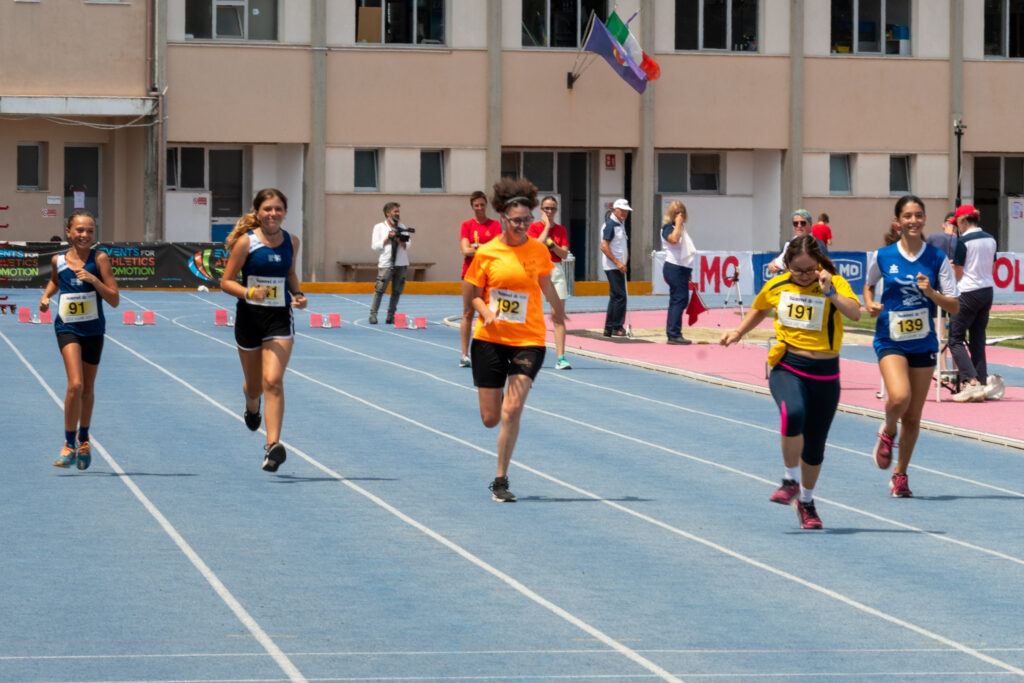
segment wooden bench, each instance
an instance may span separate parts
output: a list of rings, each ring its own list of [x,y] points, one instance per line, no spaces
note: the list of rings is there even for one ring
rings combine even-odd
[[[342,281],[346,282],[367,281],[372,282],[377,278],[378,262],[360,262],[336,261],[342,272]],[[436,263],[433,262],[410,262],[407,272],[407,281],[424,281],[427,270]]]

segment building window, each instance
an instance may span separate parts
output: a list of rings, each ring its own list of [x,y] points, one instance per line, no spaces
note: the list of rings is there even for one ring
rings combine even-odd
[[[444,158],[443,151],[421,151],[420,160],[420,188],[422,192],[442,192],[444,189],[444,179],[443,166]]]
[[[710,50],[757,51],[758,0],[675,0],[675,50]]]
[[[428,44],[441,45],[445,43],[445,0],[358,0],[356,4],[356,42],[399,44]]]
[[[831,52],[836,53],[910,55],[911,0],[831,0]]]
[[[522,0],[522,47],[555,47],[578,48],[582,42],[592,11],[603,21],[607,16],[606,0]]]
[[[1024,0],[985,0],[984,13],[984,47],[986,56],[992,56],[1010,58],[1024,58]]]
[[[657,154],[657,191],[662,194],[698,193],[703,194],[716,194],[720,192],[720,170],[721,158],[720,154],[666,152]]]
[[[503,152],[501,159],[501,171],[502,177],[518,178],[523,177],[529,179],[542,192],[552,193],[556,191],[555,185],[556,169],[556,160],[554,152],[536,151],[526,151],[522,152]]]
[[[354,157],[354,191],[372,192],[379,190],[378,175],[378,150],[355,150]]]
[[[910,157],[894,155],[890,157],[890,193],[896,195],[902,195],[910,192]]]
[[[186,38],[195,39],[249,40],[277,40],[278,0],[185,0],[185,28]]]
[[[837,195],[846,195],[851,194],[852,190],[851,181],[851,170],[850,155],[846,154],[834,154],[830,156],[830,171],[829,176],[830,194]]]
[[[39,190],[44,189],[45,167],[45,143],[18,143],[17,148],[16,174],[17,190]]]
[[[243,189],[245,185],[245,152],[238,148],[213,148],[178,146],[168,146],[166,153],[166,187],[170,190],[208,190],[211,194],[211,216],[223,218],[237,218],[246,211],[246,202]]]

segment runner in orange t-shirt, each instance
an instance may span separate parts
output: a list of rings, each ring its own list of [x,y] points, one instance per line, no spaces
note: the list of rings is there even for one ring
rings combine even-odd
[[[487,200],[486,194],[481,191],[474,191],[470,197],[470,203],[474,213],[474,217],[462,223],[460,231],[460,248],[464,258],[461,275],[465,276],[477,250],[480,246],[489,242],[501,233],[501,224],[497,221],[486,216]],[[466,300],[464,307],[460,328],[461,354],[459,367],[471,367],[471,361],[468,355],[468,349],[472,329],[473,319],[475,312]]]
[[[503,178],[494,184],[491,204],[502,216],[503,231],[500,236],[478,249],[463,282],[463,297],[479,315],[471,348],[474,384],[477,388],[482,423],[488,428],[501,424],[497,445],[497,474],[490,487],[495,502],[515,502],[516,498],[509,490],[507,472],[519,430],[520,419],[530,388],[543,363],[546,331],[541,293],[549,300],[552,322],[565,324],[564,307],[549,279],[553,266],[546,247],[526,234],[531,221],[531,209],[537,205],[536,188],[528,179]]]

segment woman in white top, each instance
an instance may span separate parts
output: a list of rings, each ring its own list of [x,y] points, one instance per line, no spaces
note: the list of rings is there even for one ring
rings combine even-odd
[[[666,324],[667,343],[686,345],[692,342],[682,336],[682,317],[689,301],[689,289],[695,252],[686,230],[685,224],[688,218],[686,206],[679,200],[670,203],[664,216],[661,231],[662,248],[667,253],[663,269],[663,277],[669,288],[669,303]]]

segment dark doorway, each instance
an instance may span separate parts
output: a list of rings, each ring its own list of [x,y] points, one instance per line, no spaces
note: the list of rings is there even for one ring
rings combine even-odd
[[[1002,157],[974,157],[974,206],[979,210],[982,228],[998,240],[1001,232],[1000,225],[1001,173]]]
[[[575,264],[575,280],[580,281],[586,279],[588,219],[591,204],[589,194],[589,164],[590,154],[586,152],[559,152],[557,159],[557,167],[558,171],[557,186],[561,197],[560,218],[568,230],[570,250],[576,259]]]
[[[75,208],[84,208],[94,216],[97,226],[96,240],[100,239],[102,221],[99,207],[100,149],[95,146],[66,146],[64,150],[64,219],[68,217]]]

